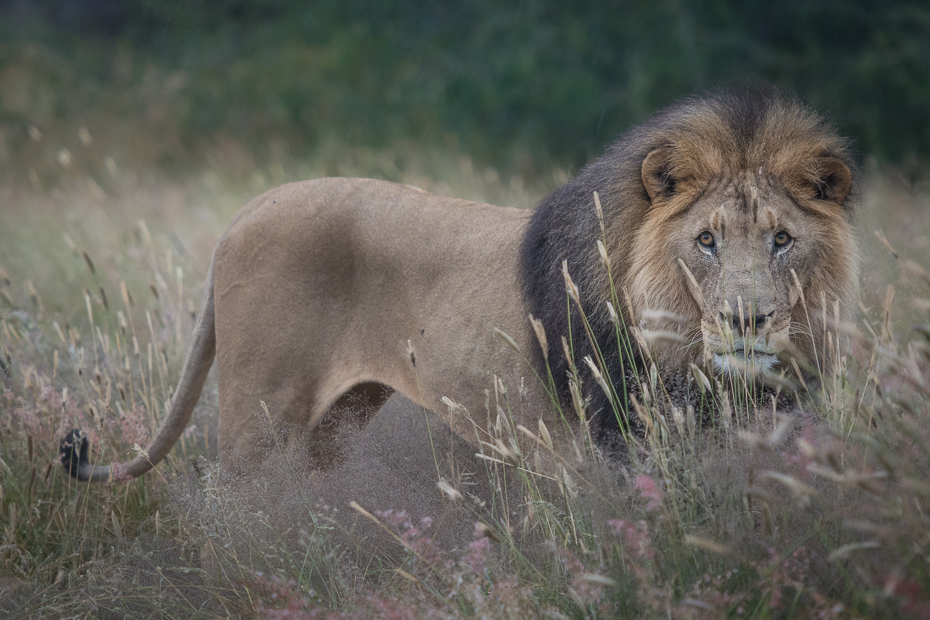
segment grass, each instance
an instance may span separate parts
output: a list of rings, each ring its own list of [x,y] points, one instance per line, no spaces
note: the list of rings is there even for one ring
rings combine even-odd
[[[823,379],[821,389],[802,392],[790,417],[745,394],[751,386],[723,387],[696,374],[693,389],[722,404],[723,414],[704,426],[693,409],[666,408],[661,375],[648,374],[633,412],[647,431],[628,438],[630,460],[606,463],[581,427],[517,427],[508,413],[520,386],[488,384],[495,434],[479,451],[457,439],[432,415],[396,399],[365,428],[346,428],[347,456],[334,470],[303,475],[286,454],[275,454],[265,466],[275,482],[255,481],[236,493],[216,482],[216,382],[211,378],[185,437],[158,471],[123,485],[82,485],[65,476],[57,462],[58,441],[69,427],[85,428],[102,460],[123,459],[150,437],[181,368],[212,247],[234,212],[257,192],[289,179],[335,174],[387,177],[451,195],[527,207],[566,178],[561,170],[536,178],[503,178],[493,170],[477,170],[465,156],[404,145],[380,151],[345,149],[326,143],[306,161],[275,160],[243,170],[228,155],[248,149],[232,143],[203,170],[167,177],[136,171],[106,155],[111,142],[86,132],[65,151],[61,135],[50,131],[31,137],[25,167],[7,166],[0,192],[0,611],[9,617],[259,617],[263,618],[448,617],[922,617],[930,612],[930,571],[928,370],[930,366],[927,198],[888,175],[871,171],[859,224],[866,258],[863,303],[843,372]],[[578,398],[565,417],[585,416],[584,403]],[[549,336],[549,355],[562,355],[562,347]],[[630,347],[645,339],[633,332]]]

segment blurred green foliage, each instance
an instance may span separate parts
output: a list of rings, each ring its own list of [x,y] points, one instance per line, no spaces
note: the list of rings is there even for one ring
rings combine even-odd
[[[377,147],[403,140],[460,147],[480,162],[530,174],[538,163],[554,161],[577,166],[596,156],[624,129],[678,98],[720,86],[758,80],[771,82],[828,112],[861,153],[917,170],[930,159],[930,3],[880,0],[746,0],[508,1],[494,0],[384,2],[368,0],[232,0],[47,0],[0,3],[0,62],[10,61],[23,46],[40,42],[70,60],[83,53],[78,93],[121,78],[139,84],[153,65],[176,77],[169,112],[179,125],[181,150],[208,135],[231,135],[252,144],[277,138],[297,157],[322,139],[339,139],[348,145]],[[0,123],[34,122],[26,112],[14,118],[7,110]],[[79,99],[61,102],[53,113],[66,116]],[[119,58],[135,61],[120,69]]]

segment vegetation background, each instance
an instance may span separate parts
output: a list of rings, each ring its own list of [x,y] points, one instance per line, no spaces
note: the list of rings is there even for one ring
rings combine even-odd
[[[930,250],[927,174],[930,148],[930,7],[924,2],[861,0],[564,2],[297,0],[0,0],[0,613],[11,617],[238,616],[283,617],[553,616],[925,617],[930,610],[928,448],[927,335]],[[747,415],[703,435],[671,432],[644,438],[642,457],[623,474],[605,472],[587,452],[565,463],[512,429],[502,431],[498,463],[472,458],[463,447],[449,463],[432,460],[427,416],[401,401],[352,439],[360,446],[336,472],[311,483],[282,474],[282,488],[262,491],[258,507],[227,496],[211,480],[216,438],[215,382],[209,385],[184,444],[162,473],[125,485],[87,488],[67,480],[56,467],[57,442],[63,428],[84,427],[105,459],[125,457],[148,437],[180,368],[213,244],[234,212],[254,195],[284,181],[326,175],[374,176],[472,199],[529,208],[600,152],[626,128],[682,96],[757,79],[774,84],[827,112],[860,153],[867,184],[859,221],[865,257],[860,368],[807,402],[801,438],[786,439],[778,417]],[[437,476],[459,495],[435,489]],[[366,513],[345,506],[353,498]]]
[[[261,160],[283,147],[287,157],[311,157],[320,142],[333,140],[348,147],[381,148],[398,142],[460,150],[484,165],[525,175],[544,170],[550,162],[577,167],[598,154],[625,129],[680,97],[747,80],[769,81],[832,114],[841,132],[854,138],[861,152],[913,170],[930,155],[928,60],[930,53],[930,18],[923,2],[864,0],[733,2],[715,0],[636,2],[564,2],[472,0],[451,5],[433,0],[382,3],[365,0],[182,2],[171,0],[6,0],[2,1],[3,125],[8,143],[26,140],[25,127],[114,122],[164,135],[148,154],[160,168],[185,168],[203,161],[203,149],[220,137],[235,139]]]

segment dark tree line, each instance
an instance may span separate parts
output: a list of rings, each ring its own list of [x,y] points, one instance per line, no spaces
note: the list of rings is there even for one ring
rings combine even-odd
[[[453,140],[480,159],[502,166],[520,151],[579,165],[596,155],[625,128],[679,97],[727,84],[758,80],[771,82],[828,112],[843,132],[855,138],[857,149],[888,163],[920,166],[930,158],[930,3],[920,1],[854,0],[750,0],[522,1],[482,0],[409,0],[393,3],[364,0],[228,0],[48,0],[33,2],[0,1],[0,22],[27,13],[50,25],[43,31],[59,45],[68,45],[68,37],[99,40],[101,46],[121,45],[169,69],[187,72],[183,121],[190,132],[279,132],[299,148],[338,126],[350,142],[375,146],[401,138],[417,140]]]

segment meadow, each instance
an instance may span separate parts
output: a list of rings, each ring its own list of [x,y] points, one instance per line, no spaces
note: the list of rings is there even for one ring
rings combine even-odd
[[[188,429],[169,458],[153,472],[129,483],[89,485],[72,481],[58,464],[58,442],[69,428],[84,428],[100,461],[123,460],[151,437],[178,376],[192,331],[213,246],[236,211],[259,192],[286,181],[327,175],[366,176],[406,182],[443,194],[527,209],[570,177],[570,169],[542,157],[531,166],[496,167],[473,160],[460,146],[393,139],[375,149],[346,144],[335,131],[296,156],[285,144],[219,133],[191,146],[171,115],[182,76],[150,67],[137,87],[74,93],[110,107],[84,109],[84,115],[0,131],[0,614],[9,618],[110,617],[403,618],[718,618],[918,618],[930,615],[930,381],[930,193],[912,177],[866,160],[858,227],[863,257],[861,312],[854,325],[841,326],[851,345],[836,352],[839,371],[810,386],[789,376],[794,404],[785,410],[753,397],[751,385],[728,385],[695,372],[695,386],[718,412],[708,421],[691,409],[667,406],[661,374],[646,374],[636,414],[647,431],[628,438],[628,459],[606,460],[580,426],[517,428],[507,413],[518,386],[489,383],[489,415],[497,420],[495,440],[477,450],[451,435],[435,415],[396,397],[366,427],[344,429],[344,457],[330,470],[308,474],[287,454],[275,454],[265,466],[275,482],[256,481],[235,492],[216,480],[217,389],[212,375]],[[17,72],[0,74],[9,105],[41,112],[65,95],[45,92],[48,48],[37,47],[20,59]],[[575,419],[586,414],[580,401],[562,413]]]
[[[752,399],[731,398],[711,377],[706,391],[727,406],[708,426],[689,411],[663,409],[660,376],[643,389],[655,395],[639,412],[649,431],[630,440],[629,461],[606,463],[582,432],[516,428],[508,421],[506,385],[492,386],[499,439],[477,456],[429,414],[396,397],[368,427],[345,430],[347,455],[335,469],[306,478],[282,455],[269,463],[277,483],[233,493],[215,481],[216,385],[212,376],[190,426],[170,458],[153,473],[127,484],[86,485],[67,478],[57,461],[58,441],[72,426],[86,429],[101,460],[124,459],[151,436],[183,362],[213,245],[232,214],[253,195],[286,179],[336,174],[393,178],[452,195],[529,208],[568,175],[559,169],[540,178],[505,178],[457,153],[328,152],[307,161],[257,163],[246,178],[220,163],[195,174],[169,176],[122,169],[87,129],[77,129],[79,148],[48,146],[50,174],[7,175],[0,214],[0,349],[2,353],[0,609],[10,617],[416,617],[922,617],[930,608],[928,573],[928,358],[927,198],[890,173],[868,172],[859,223],[864,256],[862,309],[843,370],[808,392],[801,386],[790,416]],[[33,147],[56,137],[35,134]],[[435,460],[430,444],[444,447]]]

